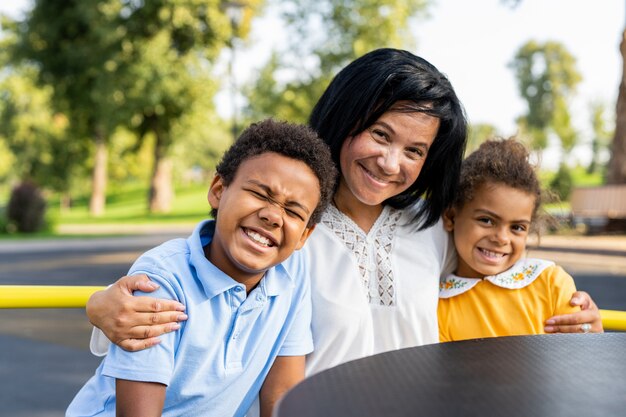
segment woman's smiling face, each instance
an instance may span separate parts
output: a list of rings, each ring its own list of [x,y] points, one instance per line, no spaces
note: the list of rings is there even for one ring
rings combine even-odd
[[[419,112],[402,112],[392,109],[381,116],[375,123],[359,134],[344,141],[340,153],[341,177],[336,197],[344,202],[351,201],[362,205],[373,206],[381,205],[384,201],[401,193],[409,188],[417,179],[423,166],[429,150],[437,134],[440,123],[438,118]]]

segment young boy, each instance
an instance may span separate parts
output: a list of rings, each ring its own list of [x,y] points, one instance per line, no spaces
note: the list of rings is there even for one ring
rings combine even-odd
[[[327,147],[308,127],[266,120],[248,128],[223,156],[208,192],[208,199],[216,221],[201,222],[189,238],[172,240],[143,254],[132,266],[129,275],[145,273],[161,287],[147,296],[177,300],[185,305],[189,318],[178,331],[164,335],[160,344],[152,349],[130,353],[112,345],[96,373],[79,392],[68,408],[66,416],[192,416],[241,416],[259,394],[262,414],[269,416],[274,402],[288,389],[304,377],[304,356],[313,350],[310,323],[311,310],[308,277],[298,252],[286,260],[296,250],[301,248],[319,220],[332,195],[336,172]]]
[[[576,290],[572,277],[552,262],[539,259],[524,258],[527,238],[541,201],[541,188],[525,147],[513,139],[503,140],[491,140],[484,143],[463,162],[459,187],[454,203],[443,215],[444,227],[451,233],[458,255],[458,266],[455,273],[443,278],[440,283],[438,315],[441,342],[476,338],[544,333],[544,322],[554,315],[574,313],[580,309],[569,304],[570,297]]]

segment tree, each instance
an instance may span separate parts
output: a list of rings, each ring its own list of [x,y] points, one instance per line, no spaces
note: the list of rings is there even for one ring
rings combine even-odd
[[[575,58],[570,54],[562,44],[550,41],[542,44],[530,40],[520,48],[511,64],[516,76],[520,94],[527,104],[527,113],[517,120],[523,133],[531,137],[531,147],[537,151],[543,150],[547,145],[549,133],[555,133],[560,139],[565,155],[572,149],[576,142],[577,134],[571,123],[571,118],[567,103],[574,93],[577,85],[581,81],[581,76],[576,68]]]
[[[13,162],[11,166],[11,179],[21,181],[31,181],[36,184],[58,192],[65,197],[64,201],[69,201],[69,194],[73,180],[80,169],[80,163],[87,157],[88,151],[84,142],[72,140],[68,128],[69,123],[66,115],[54,111],[52,104],[52,88],[40,88],[36,82],[36,69],[31,67],[13,67],[5,70],[5,74],[0,80],[0,141],[7,150],[11,152]]]
[[[173,133],[186,114],[200,102],[205,103],[207,97],[212,98],[216,90],[216,82],[209,77],[209,68],[232,38],[234,29],[226,12],[227,2],[216,0],[155,0],[148,2],[138,2],[129,0],[123,2],[119,18],[125,34],[117,61],[126,75],[123,79],[125,83],[121,91],[125,105],[133,112],[131,128],[143,139],[150,137],[154,138],[154,164],[149,196],[149,211],[154,212],[167,212],[170,208],[172,196],[172,164],[169,153],[175,140]],[[238,36],[244,36],[258,0],[239,4],[244,15],[243,23],[238,29]],[[203,111],[212,112],[212,105]]]
[[[594,173],[598,171],[600,154],[601,151],[607,148],[612,134],[607,125],[605,117],[606,109],[605,104],[598,102],[591,104],[591,122],[593,135],[592,142],[592,155],[590,163],[586,171],[590,174]]]
[[[619,91],[616,106],[616,111],[615,130],[611,146],[611,156],[608,167],[607,180],[607,184],[621,184],[626,183],[626,28],[622,36],[622,40],[620,44],[620,52],[622,56],[622,78],[619,87]]]
[[[274,54],[253,84],[257,86],[245,92],[249,102],[244,114],[254,119],[272,116],[296,122],[306,122],[313,106],[336,72],[357,57],[373,49],[386,46],[411,49],[415,44],[409,26],[410,20],[424,13],[430,3],[426,0],[321,0],[317,1],[303,0],[293,0],[278,3],[290,32],[290,50]],[[287,75],[281,78],[278,74]]]
[[[107,146],[108,136],[123,114],[115,105],[114,95],[116,91],[115,86],[122,74],[116,73],[114,57],[122,42],[123,33],[113,24],[119,9],[99,0],[41,0],[36,2],[23,22],[15,22],[12,26],[18,37],[13,53],[16,62],[27,62],[38,67],[40,85],[53,87],[53,103],[56,109],[68,116],[73,139],[90,141],[93,147],[92,191],[90,203],[91,215],[100,215],[104,212],[107,174]]]
[[[233,36],[233,28],[226,13],[226,5],[233,3],[219,0],[152,0],[148,2],[129,0],[39,0],[24,22],[14,25],[21,41],[16,49],[16,56],[39,66],[41,84],[54,86],[55,106],[69,116],[71,127],[77,137],[91,137],[95,146],[92,206],[93,214],[101,213],[104,202],[104,188],[106,183],[107,143],[111,134],[120,125],[138,135],[141,142],[148,137],[154,140],[154,164],[149,197],[149,210],[155,212],[169,211],[172,195],[170,149],[175,140],[172,133],[182,119],[197,102],[214,95],[217,83],[209,77],[211,64]],[[243,6],[244,18],[238,34],[243,36],[258,0],[250,0]],[[212,105],[205,108],[205,112],[213,112]]]

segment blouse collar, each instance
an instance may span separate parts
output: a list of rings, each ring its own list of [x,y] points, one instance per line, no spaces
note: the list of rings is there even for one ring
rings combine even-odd
[[[553,262],[539,259],[525,258],[518,261],[509,269],[501,273],[490,276],[485,276],[484,280],[488,281],[497,286],[508,289],[518,289],[523,288],[529,285],[547,268],[555,264]],[[439,298],[450,298],[468,291],[482,280],[479,278],[465,278],[451,274],[440,280],[439,294]]]

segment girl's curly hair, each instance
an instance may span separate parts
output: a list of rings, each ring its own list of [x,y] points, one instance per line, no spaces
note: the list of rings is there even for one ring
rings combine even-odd
[[[479,187],[488,182],[493,183],[500,183],[516,189],[524,191],[535,196],[535,203],[533,213],[534,219],[542,201],[542,191],[535,170],[535,166],[529,161],[529,153],[524,145],[514,138],[507,139],[491,139],[481,144],[479,148],[467,157],[462,164],[460,181],[456,196],[453,203],[453,207],[460,208],[467,202],[473,199],[476,191]]]

